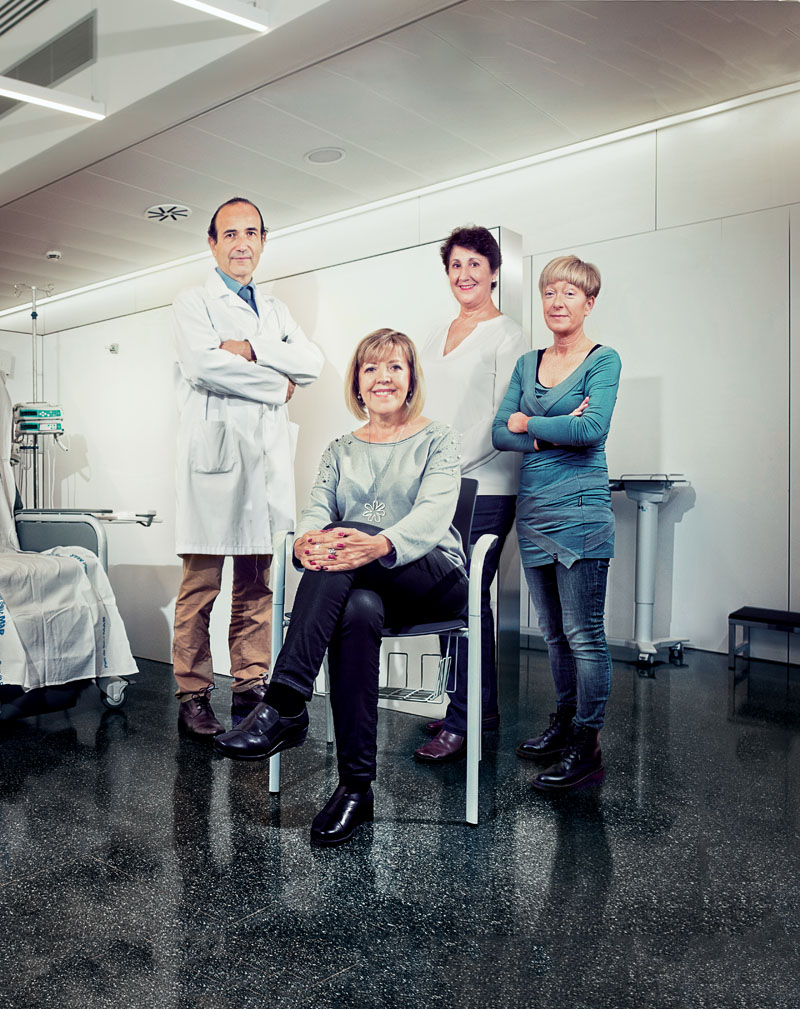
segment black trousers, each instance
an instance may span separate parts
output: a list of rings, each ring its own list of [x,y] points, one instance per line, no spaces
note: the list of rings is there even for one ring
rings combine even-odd
[[[438,547],[422,558],[406,565],[389,568],[376,561],[358,569],[342,572],[304,571],[292,609],[292,616],[281,651],[275,660],[271,682],[290,686],[308,700],[327,649],[328,653],[332,708],[340,778],[349,781],[374,780],[376,772],[378,682],[382,627],[449,619],[467,613],[468,583],[463,567],[454,567]],[[333,527],[350,526],[374,533],[380,530],[358,523],[339,523]]]

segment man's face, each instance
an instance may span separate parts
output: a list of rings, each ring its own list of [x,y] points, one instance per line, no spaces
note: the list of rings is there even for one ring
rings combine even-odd
[[[244,284],[249,283],[260,259],[264,244],[264,240],[261,235],[261,224],[258,211],[251,205],[244,203],[238,203],[223,207],[216,216],[217,240],[208,237],[209,245],[220,269],[229,276]]]

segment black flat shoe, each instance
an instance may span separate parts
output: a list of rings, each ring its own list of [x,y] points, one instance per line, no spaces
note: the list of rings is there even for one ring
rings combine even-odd
[[[324,807],[315,817],[311,825],[310,842],[312,846],[321,847],[335,846],[346,843],[352,836],[357,827],[374,819],[374,797],[371,787],[366,793],[348,791],[346,785],[339,785]]]
[[[466,736],[453,733],[442,729],[435,737],[414,752],[414,757],[419,761],[431,763],[440,763],[457,760],[466,756]]]
[[[292,717],[281,717],[275,709],[261,701],[235,729],[214,737],[215,750],[232,759],[251,760],[268,758],[285,749],[301,746],[307,737],[309,720],[307,711],[304,707],[301,713]]]
[[[481,727],[483,731],[494,731],[499,728],[500,720],[499,712],[494,714],[483,715]],[[429,736],[436,736],[443,729],[445,719],[441,718],[425,723],[422,730]]]

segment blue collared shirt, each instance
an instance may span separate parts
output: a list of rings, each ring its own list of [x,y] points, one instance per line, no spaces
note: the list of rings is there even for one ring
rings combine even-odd
[[[255,295],[255,288],[252,281],[246,285],[241,284],[238,280],[229,276],[217,266],[216,271],[231,291],[235,293],[251,306],[258,316]],[[249,296],[245,292],[249,292]]]

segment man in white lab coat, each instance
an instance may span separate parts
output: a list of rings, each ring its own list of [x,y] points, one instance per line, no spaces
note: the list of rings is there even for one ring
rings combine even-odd
[[[268,585],[273,533],[294,526],[295,508],[293,466],[297,427],[289,421],[286,405],[297,385],[306,386],[319,376],[323,362],[322,351],[308,341],[282,301],[260,294],[251,281],[265,244],[266,232],[259,209],[243,198],[233,198],[216,210],[208,231],[208,242],[217,263],[203,286],[182,291],[172,305],[177,358],[176,383],[180,416],[178,433],[176,537],[178,554],[183,557],[183,576],[176,603],[173,660],[179,703],[178,730],[206,740],[225,730],[209,704],[213,680],[208,628],[211,609],[219,591],[224,556],[234,557],[233,593],[229,640],[233,684],[232,717],[235,725],[260,701],[270,660],[271,593]]]

